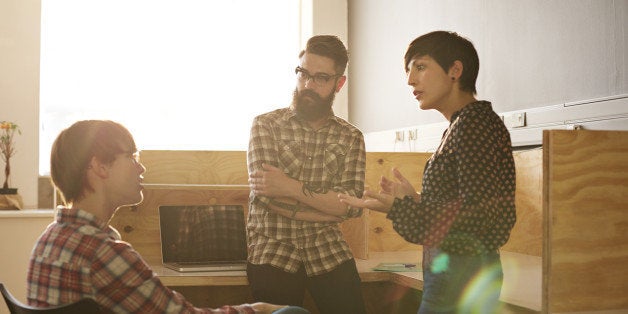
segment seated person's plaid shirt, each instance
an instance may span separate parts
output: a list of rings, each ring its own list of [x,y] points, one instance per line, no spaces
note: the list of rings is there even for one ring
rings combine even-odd
[[[255,117],[252,128],[247,159],[249,173],[261,169],[262,162],[280,168],[290,177],[304,183],[303,193],[324,193],[331,191],[361,197],[364,189],[366,155],[364,140],[361,131],[344,120],[334,116],[330,117],[325,126],[317,130],[310,128],[307,123],[299,119],[291,108],[283,108]],[[247,224],[249,252],[248,260],[253,264],[269,264],[294,274],[303,262],[308,276],[324,274],[353,257],[348,245],[344,239],[338,223],[334,222],[312,222],[296,220],[276,214],[268,209],[268,205],[277,203],[268,197],[256,196],[251,193],[249,214]],[[362,209],[349,207],[345,218],[359,217],[362,213]],[[316,210],[302,204],[290,208],[295,212]]]
[[[29,306],[46,307],[76,302],[83,298],[92,298],[105,309],[117,313],[255,313],[250,306],[225,306],[218,309],[196,308],[180,294],[164,286],[144,260],[128,243],[121,241],[119,233],[105,222],[99,221],[93,214],[77,209],[59,208],[55,220],[40,237],[32,253],[28,274],[28,286],[27,297]]]

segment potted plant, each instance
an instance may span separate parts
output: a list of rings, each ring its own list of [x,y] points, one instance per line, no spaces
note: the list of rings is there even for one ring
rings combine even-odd
[[[9,179],[11,171],[10,164],[10,159],[16,152],[13,140],[15,133],[21,134],[21,131],[18,125],[12,122],[2,121],[0,124],[0,153],[2,154],[2,158],[5,163],[5,179],[1,189],[0,190],[0,194],[17,194],[17,188],[9,188]]]

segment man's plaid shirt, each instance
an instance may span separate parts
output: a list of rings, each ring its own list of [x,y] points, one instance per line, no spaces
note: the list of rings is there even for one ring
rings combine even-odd
[[[270,164],[283,170],[288,176],[305,184],[304,193],[325,193],[331,191],[361,197],[364,189],[365,169],[365,146],[362,132],[344,120],[332,115],[324,126],[317,130],[312,129],[307,123],[299,119],[291,108],[283,108],[256,117],[252,125],[247,160],[249,173],[261,169],[262,163]],[[261,196],[256,196],[251,193],[249,215],[247,224],[249,251],[249,262],[256,264],[269,264],[292,273],[297,271],[302,262],[309,277],[329,272],[345,261],[354,258],[340,231],[338,223],[309,222],[292,219],[273,213],[267,208],[272,199]],[[359,217],[363,210],[356,208],[349,208],[346,218]],[[315,210],[301,204],[298,211]]]
[[[117,231],[88,212],[76,209],[60,208],[57,213],[55,222],[49,225],[37,242],[32,253],[28,274],[28,289],[27,293],[28,305],[42,307],[72,303],[84,298],[93,298],[103,308],[116,313],[255,313],[250,306],[223,307],[218,309],[206,309],[196,308],[180,294],[164,286],[139,254],[128,243],[121,241]]]

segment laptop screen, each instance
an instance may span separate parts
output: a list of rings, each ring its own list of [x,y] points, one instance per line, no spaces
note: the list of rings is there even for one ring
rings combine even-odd
[[[187,205],[183,206],[159,206],[159,215],[163,263],[208,263],[241,262],[247,260],[247,250],[244,209],[242,205],[200,205],[192,206]]]

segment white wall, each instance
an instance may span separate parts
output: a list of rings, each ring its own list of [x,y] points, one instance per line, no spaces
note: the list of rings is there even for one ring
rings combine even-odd
[[[306,0],[312,4],[312,16],[313,20],[312,27],[312,33],[302,32],[306,41],[311,35],[324,34],[333,34],[338,36],[346,45],[350,54],[351,52],[351,46],[348,40],[348,10],[346,1],[332,0]],[[348,77],[347,82],[340,92],[336,96],[333,109],[335,114],[346,119],[350,116],[348,112],[349,102],[349,91],[352,79],[349,75],[351,65],[349,64],[345,73]]]
[[[47,211],[0,211],[0,257],[0,280],[15,297],[22,302],[26,302],[26,293],[27,285],[26,281],[27,273],[31,252],[35,242],[46,226],[53,221],[53,210]],[[0,314],[5,313],[9,313],[4,300],[0,301]]]
[[[443,1],[421,0],[349,0],[349,35],[352,51],[351,60],[350,120],[366,133],[445,121],[436,111],[420,111],[407,85],[403,65],[403,56],[408,44],[419,35],[438,29],[455,31],[471,40],[475,45],[480,57],[480,71],[477,85],[479,98],[491,100],[497,113],[628,94],[628,0],[560,0],[556,1],[536,0],[453,0]]]
[[[40,41],[40,0],[0,0],[0,121],[10,121],[16,123],[20,126],[22,134],[15,136],[17,154],[11,158],[11,187],[17,187],[26,207],[34,208],[37,204],[38,154],[38,136],[39,61]],[[4,162],[0,160],[0,184],[4,183]]]

